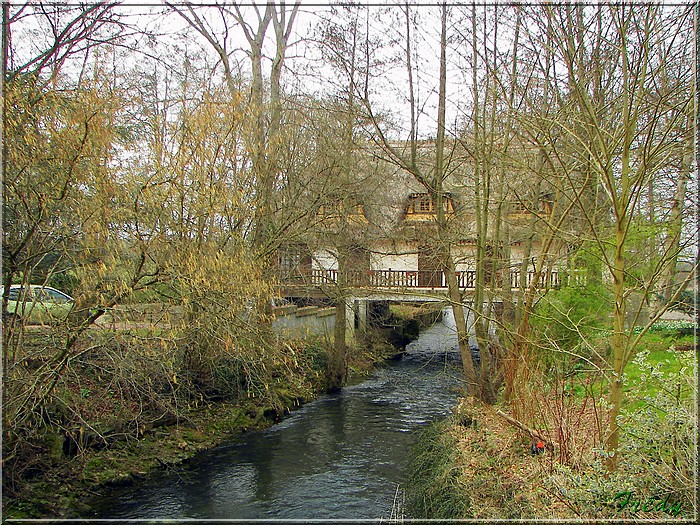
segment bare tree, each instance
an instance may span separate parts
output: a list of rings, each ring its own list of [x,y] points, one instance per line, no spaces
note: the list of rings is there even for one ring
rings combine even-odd
[[[347,373],[346,366],[348,313],[351,308],[352,285],[358,286],[357,275],[369,269],[369,244],[371,225],[365,211],[377,200],[374,196],[382,181],[377,178],[361,136],[361,113],[357,98],[357,86],[362,82],[364,52],[368,43],[362,32],[363,16],[367,12],[355,6],[341,6],[332,11],[333,17],[321,21],[314,40],[325,65],[330,65],[339,79],[327,100],[321,101],[323,115],[317,122],[326,122],[317,144],[324,167],[317,176],[325,186],[315,194],[324,203],[321,221],[325,222],[320,233],[320,246],[333,249],[337,265],[337,276],[332,298],[336,306],[333,366],[337,386],[341,385]],[[355,282],[349,283],[350,275]]]
[[[416,80],[412,63],[413,29],[410,6],[403,7],[405,33],[401,36],[404,42],[408,82],[408,101],[410,113],[410,129],[406,149],[389,139],[370,98],[369,71],[365,72],[365,83],[358,87],[358,94],[376,134],[378,146],[384,151],[389,161],[414,177],[426,190],[435,206],[435,239],[431,245],[447,283],[449,299],[456,322],[458,343],[464,370],[465,381],[470,395],[481,398],[482,393],[470,348],[463,301],[456,276],[455,260],[452,250],[451,218],[447,213],[445,182],[451,170],[447,150],[453,151],[446,138],[448,19],[448,8],[443,4],[440,9],[440,18],[438,90],[438,105],[435,119],[437,123],[436,135],[432,148],[432,164],[425,165],[425,147],[420,146],[418,136],[418,121],[419,107],[416,95]]]
[[[585,165],[605,196],[610,212],[610,227],[596,223],[586,209],[584,197],[576,189],[579,181],[569,177],[569,193],[590,225],[590,235],[599,248],[602,266],[609,273],[613,304],[612,356],[609,363],[611,376],[606,447],[609,453],[608,468],[615,469],[620,432],[618,417],[623,401],[625,367],[635,354],[642,335],[663,312],[663,307],[642,326],[641,332],[632,332],[633,327],[642,321],[642,309],[664,274],[663,270],[677,257],[679,246],[673,233],[668,234],[668,239],[639,273],[641,260],[635,261],[634,227],[639,223],[640,202],[646,197],[649,186],[656,187],[664,173],[664,165],[669,158],[686,158],[687,146],[673,140],[676,130],[684,125],[694,104],[690,79],[680,75],[669,82],[666,73],[670,58],[676,53],[688,57],[689,48],[685,29],[693,22],[690,8],[665,9],[655,5],[633,10],[628,6],[612,6],[587,9],[580,5],[544,10],[551,27],[553,47],[567,68],[569,92],[565,96],[574,103],[579,126],[567,126],[561,130],[571,139],[572,156],[580,167]],[[596,17],[607,27],[604,40],[592,33]],[[671,228],[678,228],[677,209],[670,200]],[[607,59],[591,70],[592,51]],[[670,296],[676,296],[681,288],[677,286]],[[683,181],[676,188],[683,192]],[[636,295],[642,300],[630,301]]]

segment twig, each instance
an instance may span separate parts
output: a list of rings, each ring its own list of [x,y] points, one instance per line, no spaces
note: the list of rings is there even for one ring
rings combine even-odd
[[[539,431],[531,428],[518,421],[511,416],[505,413],[498,409],[495,413],[503,418],[512,425],[525,432],[529,434],[533,439],[536,438],[543,441],[547,449],[552,450],[554,445],[550,440]]]

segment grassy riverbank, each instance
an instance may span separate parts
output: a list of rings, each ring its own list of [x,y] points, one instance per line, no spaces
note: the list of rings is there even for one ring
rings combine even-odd
[[[188,350],[185,339],[172,332],[153,328],[139,328],[131,330],[89,330],[81,339],[76,357],[67,362],[64,372],[46,397],[42,418],[14,434],[10,428],[3,428],[3,516],[15,518],[76,517],[84,500],[98,486],[127,484],[146,476],[155,469],[170,468],[240,433],[269,426],[297,407],[317,397],[328,389],[331,342],[322,337],[299,340],[279,340],[268,346],[264,358],[230,348],[227,355],[208,362],[185,367]],[[56,335],[47,330],[31,329],[24,334],[21,359],[23,375],[13,378],[18,382],[39,378],[51,361]],[[397,350],[375,336],[369,336],[347,348],[347,365],[351,375],[365,375],[380,362],[394,355]]]
[[[508,420],[509,408],[501,405],[487,406],[463,399],[450,419],[425,430],[417,448],[407,489],[407,510],[411,516],[421,518],[468,519],[692,519],[695,513],[697,414],[697,388],[696,377],[697,347],[692,336],[672,325],[661,325],[646,335],[638,356],[626,371],[627,399],[621,420],[622,432],[618,470],[610,475],[604,468],[600,429],[603,428],[605,384],[600,378],[592,379],[589,372],[581,371],[564,378],[551,377],[538,394],[541,410],[521,422],[543,434],[552,446],[540,454],[531,454],[532,437]],[[604,395],[594,406],[592,392]]]

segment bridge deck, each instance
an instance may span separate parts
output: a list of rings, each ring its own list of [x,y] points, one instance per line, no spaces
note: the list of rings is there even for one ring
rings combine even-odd
[[[448,287],[444,273],[437,271],[390,270],[371,270],[367,271],[353,270],[347,271],[344,276],[345,286],[364,291],[363,295],[370,295],[382,292],[391,292],[403,294],[421,294],[437,292],[443,296]],[[315,288],[334,287],[338,284],[338,270],[312,269],[311,271],[300,274],[292,278],[284,278],[282,281],[285,286],[311,289]],[[476,270],[456,271],[456,276],[459,288],[464,291],[474,290],[476,285]],[[554,270],[541,274],[537,287],[541,289],[558,288],[560,284],[558,272]],[[510,273],[510,284],[513,291],[519,290],[521,285],[521,272],[513,269]],[[535,277],[535,272],[527,272],[525,285],[530,286]]]

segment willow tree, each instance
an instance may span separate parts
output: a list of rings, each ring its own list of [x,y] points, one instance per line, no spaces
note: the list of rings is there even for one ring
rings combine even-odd
[[[130,278],[110,283],[106,270],[117,265],[118,256],[112,249],[118,241],[108,230],[112,219],[105,212],[113,207],[119,189],[109,166],[123,121],[120,115],[123,93],[100,76],[100,68],[94,60],[100,45],[115,42],[120,25],[110,5],[62,6],[41,9],[35,6],[3,6],[3,236],[3,312],[7,312],[8,290],[11,284],[51,284],[68,274],[85,276],[82,285],[75,287],[76,305],[68,319],[50,332],[57,343],[46,348],[47,359],[38,371],[30,372],[21,352],[24,348],[24,322],[15,318],[3,328],[3,390],[8,401],[3,415],[8,426],[19,431],[35,425],[45,405],[54,395],[54,387],[77,352],[76,343],[81,335],[109,307],[117,303],[139,279],[138,267]],[[29,48],[27,37],[38,27],[46,29],[47,41],[37,37]]]
[[[217,364],[225,361],[221,355],[237,356],[228,342],[245,339],[235,348],[248,351],[260,347],[259,330],[251,330],[248,310],[257,302],[266,302],[272,294],[271,287],[263,278],[246,238],[250,233],[254,211],[254,180],[249,168],[245,137],[245,115],[236,99],[232,99],[226,83],[209,80],[207,71],[186,60],[179,70],[180,78],[149,79],[145,73],[138,75],[144,88],[134,87],[133,104],[144,109],[143,128],[133,149],[141,149],[141,155],[134,154],[123,177],[128,195],[125,199],[125,239],[133,256],[145,258],[164,301],[181,305],[184,310],[184,321],[180,329],[184,342],[184,371],[206,388],[211,388]]]
[[[516,391],[527,382],[525,371],[534,358],[531,319],[538,302],[553,285],[553,268],[560,263],[562,248],[568,240],[562,233],[568,225],[573,207],[572,200],[558,179],[564,170],[555,152],[559,137],[552,120],[558,112],[554,61],[550,53],[542,51],[542,40],[548,43],[546,31],[540,39],[534,38],[523,7],[495,7],[491,18],[484,12],[483,29],[479,29],[475,7],[471,9],[472,35],[464,45],[472,55],[470,66],[473,94],[470,122],[472,131],[461,138],[474,163],[473,185],[478,243],[475,310],[477,338],[483,341],[493,319],[505,341],[499,370],[505,383],[503,398],[507,403],[520,396]],[[492,306],[495,299],[503,302],[502,315],[495,317]],[[485,283],[485,273],[500,276],[500,282]],[[512,249],[520,245],[519,260],[514,260]],[[501,50],[507,38],[511,38],[509,51]],[[512,16],[508,25],[503,9]],[[512,275],[502,275],[510,269]]]
[[[514,10],[513,40],[506,51],[498,49],[497,41],[502,47],[505,40],[502,36],[504,13],[495,5],[492,12],[485,8],[478,13],[475,5],[462,11],[462,21],[471,31],[457,39],[462,60],[461,70],[469,91],[468,100],[460,103],[458,109],[464,120],[463,128],[456,138],[467,155],[469,168],[460,183],[464,193],[468,195],[474,219],[475,257],[474,295],[471,307],[474,331],[483,367],[479,379],[482,399],[494,402],[503,377],[504,346],[491,337],[495,325],[503,328],[501,335],[507,335],[507,320],[513,317],[513,301],[509,268],[511,259],[507,216],[512,195],[508,158],[513,143],[514,98],[516,94],[520,23],[519,9]],[[502,315],[496,316],[495,302],[503,304]]]
[[[111,6],[102,4],[43,8],[31,5],[13,6],[6,4],[3,8],[2,67],[3,80],[3,270],[4,304],[10,283],[22,274],[28,277],[29,273],[53,247],[49,246],[63,236],[58,230],[66,227],[66,218],[59,211],[70,202],[70,192],[77,191],[83,177],[93,180],[97,179],[113,134],[109,121],[116,111],[102,93],[103,83],[82,79],[92,69],[86,66],[101,45],[117,41],[121,23]],[[76,66],[79,74],[69,77],[63,70]],[[73,95],[66,92],[76,90]]]

